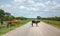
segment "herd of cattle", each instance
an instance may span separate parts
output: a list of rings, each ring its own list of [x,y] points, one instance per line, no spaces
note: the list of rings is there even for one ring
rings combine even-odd
[[[9,20],[11,21],[6,21],[7,25],[8,28],[11,24],[18,24],[22,21],[18,20]],[[38,23],[41,21],[37,20],[32,20],[32,25],[31,23],[32,27],[35,22],[36,26],[38,26]]]
[[[20,20],[9,20],[4,22],[8,25],[6,26],[9,27],[13,24],[18,24],[22,21]],[[35,22],[36,26],[38,26],[38,23],[41,21],[37,20],[32,20],[32,25],[31,23],[32,27]]]

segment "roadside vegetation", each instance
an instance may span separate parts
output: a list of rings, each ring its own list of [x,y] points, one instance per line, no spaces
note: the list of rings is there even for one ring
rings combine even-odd
[[[50,20],[42,20],[43,22],[48,23],[48,24],[56,27],[60,29],[60,21],[56,21]]]
[[[54,16],[56,17],[51,17],[43,18],[39,16],[37,16],[37,20],[38,19],[44,22],[56,27],[60,29],[60,17]]]
[[[24,25],[30,21],[28,18],[22,16],[22,17],[16,17],[10,14],[12,14],[4,11],[4,10],[0,9],[0,35],[7,33],[8,32],[17,28],[17,27],[20,27],[20,26]],[[13,20],[17,20],[17,21],[13,21]],[[8,23],[6,21],[8,21]],[[18,21],[19,20],[19,22]],[[8,25],[8,24],[10,24]],[[8,27],[7,27],[8,26]]]
[[[16,28],[21,26],[24,25],[30,21],[31,20],[21,20],[21,23],[17,24],[10,25],[12,26],[8,28],[7,29],[6,24],[1,25],[0,23],[0,35],[4,34],[12,30],[16,29]]]

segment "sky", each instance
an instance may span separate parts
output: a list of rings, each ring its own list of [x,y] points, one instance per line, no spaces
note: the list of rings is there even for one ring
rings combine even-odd
[[[49,17],[60,16],[60,0],[0,0],[0,9],[2,9],[6,12],[12,13],[10,14],[17,17],[23,16],[24,17],[32,18],[36,18],[38,16],[45,17]]]

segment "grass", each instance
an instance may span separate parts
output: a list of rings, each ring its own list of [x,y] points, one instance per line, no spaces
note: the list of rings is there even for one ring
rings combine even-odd
[[[41,20],[44,22],[56,27],[60,29],[60,21],[56,21],[50,20]]]
[[[21,20],[21,23],[17,24],[15,24],[9,28],[6,28],[6,24],[1,25],[0,23],[0,35],[4,34],[10,31],[15,29],[16,28],[26,24],[26,23],[30,21],[31,20]]]

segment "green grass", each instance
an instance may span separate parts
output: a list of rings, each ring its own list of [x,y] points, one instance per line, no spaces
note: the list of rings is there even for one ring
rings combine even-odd
[[[56,27],[60,29],[60,21],[56,21],[50,20],[41,20],[44,22]]]
[[[16,28],[26,24],[26,23],[30,21],[31,20],[21,20],[21,23],[17,24],[12,24],[14,25],[9,28],[6,28],[6,24],[1,25],[0,23],[0,35],[4,34],[10,31],[15,29]]]

